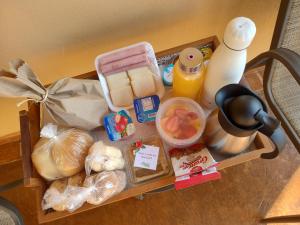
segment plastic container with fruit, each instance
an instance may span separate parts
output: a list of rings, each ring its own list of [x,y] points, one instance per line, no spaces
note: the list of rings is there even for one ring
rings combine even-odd
[[[156,125],[158,132],[163,140],[170,146],[179,148],[183,148],[191,145],[197,142],[200,138],[204,130],[206,122],[206,117],[204,112],[200,105],[193,100],[183,97],[178,97],[169,99],[160,105],[159,109],[156,116]]]

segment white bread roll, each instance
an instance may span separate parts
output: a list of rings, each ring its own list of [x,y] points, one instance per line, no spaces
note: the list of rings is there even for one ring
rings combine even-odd
[[[79,172],[84,168],[84,163],[86,155],[87,157],[89,147],[93,144],[93,139],[87,132],[76,129],[70,129],[61,133],[53,145],[52,150],[52,156],[55,163],[59,171],[65,176],[71,176]]]
[[[91,188],[91,192],[87,198],[87,202],[94,205],[98,205],[102,203],[108,199],[122,191],[126,186],[126,175],[124,171],[105,171],[88,177],[87,176],[84,182],[84,186],[88,188]]]
[[[149,75],[153,75],[152,71],[148,68],[150,67],[145,66],[143,67],[136,68],[134,69],[128,70],[128,75],[130,79],[131,80],[135,80],[137,78]]]
[[[154,80],[154,75],[151,70],[147,67],[140,67],[142,68],[133,69],[128,71],[128,74],[130,78],[131,84],[133,91],[134,95],[139,98],[152,95],[156,93],[155,81]]]
[[[93,144],[93,140],[91,136],[86,132],[78,129],[70,129],[59,132],[57,136],[50,138],[41,138],[35,146],[32,155],[32,161],[39,174],[43,177],[48,180],[53,180],[58,179],[64,177],[71,176],[81,171],[84,167],[84,161],[86,156],[88,152],[89,147]]]
[[[129,106],[133,104],[133,93],[131,88],[128,84],[128,86],[125,86],[110,90],[111,100],[112,98],[112,103],[116,106],[120,107],[124,107]]]
[[[42,201],[43,208],[52,208],[56,211],[63,211],[68,210],[68,204],[70,200],[70,196],[66,193],[65,193],[67,186],[80,187],[82,186],[85,178],[85,174],[84,173],[80,173],[68,178],[64,178],[59,180],[55,180],[46,191],[43,198],[43,203]]]
[[[130,82],[126,72],[119,72],[121,73],[112,74],[108,76],[106,76],[106,80],[110,91],[111,90],[112,90],[120,88],[124,86],[129,86],[129,84]]]
[[[37,171],[41,176],[47,180],[52,180],[59,179],[65,176],[58,170],[54,161],[53,160],[51,150],[47,148],[49,148],[49,139],[47,138],[40,138],[40,139],[35,146],[32,155],[31,154],[32,161]]]
[[[96,142],[90,147],[88,156],[86,158],[85,163],[85,167],[87,175],[89,175],[90,174],[92,170],[96,172],[99,172],[104,170],[108,171],[113,170],[122,169],[124,168],[125,162],[120,149],[116,148],[117,147],[109,146],[105,145],[102,141],[97,141],[99,142]]]

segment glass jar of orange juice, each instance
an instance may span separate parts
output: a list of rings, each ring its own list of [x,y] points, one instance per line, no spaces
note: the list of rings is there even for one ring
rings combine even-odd
[[[181,52],[177,61],[174,66],[173,73],[173,96],[187,97],[192,99],[197,100],[201,91],[204,76],[203,56],[199,49],[193,48],[186,48]]]

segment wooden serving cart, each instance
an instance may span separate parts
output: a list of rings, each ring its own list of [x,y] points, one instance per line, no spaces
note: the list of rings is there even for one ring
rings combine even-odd
[[[151,181],[130,187],[126,189],[122,192],[108,200],[101,205],[96,206],[86,203],[83,206],[72,213],[68,212],[59,212],[51,210],[43,211],[41,207],[41,203],[43,195],[47,187],[47,183],[43,178],[39,176],[32,164],[31,159],[31,155],[34,146],[39,139],[41,126],[40,123],[40,105],[37,103],[28,103],[28,111],[21,111],[20,114],[21,140],[22,156],[24,179],[24,186],[35,190],[36,196],[36,204],[38,219],[39,223],[45,223],[76,214],[91,210],[104,205],[141,195],[145,193],[154,191],[174,184],[175,177],[172,175],[164,177]],[[218,170],[243,163],[247,161],[259,158],[262,153],[271,152],[273,151],[273,147],[268,138],[263,135],[258,133],[253,143],[247,151],[235,156],[219,156],[215,158],[219,163]],[[203,46],[209,46],[214,50],[219,43],[216,36],[213,36],[208,38],[193,42],[160,52],[156,54],[158,61],[163,60],[170,55],[177,53],[187,47],[195,47],[199,48]],[[87,79],[98,79],[96,71],[94,71],[77,76],[74,78]],[[214,158],[216,156],[212,154]]]

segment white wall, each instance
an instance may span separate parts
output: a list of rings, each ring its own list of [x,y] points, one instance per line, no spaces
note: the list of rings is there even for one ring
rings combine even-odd
[[[72,76],[93,70],[94,58],[100,53],[136,42],[146,40],[153,44],[156,51],[165,49],[213,35],[217,35],[221,39],[224,28],[227,22],[235,16],[248,16],[257,24],[257,35],[249,50],[249,59],[269,48],[280,0],[190,0],[186,1],[180,0],[148,0],[144,1],[132,0],[111,0],[107,1],[93,0],[86,1],[80,0],[65,1],[57,0],[1,0],[0,13],[0,67],[6,67],[9,60],[17,57],[25,59],[44,83],[48,83],[65,76]],[[0,99],[0,135],[18,130],[18,110],[15,106],[15,100]]]

